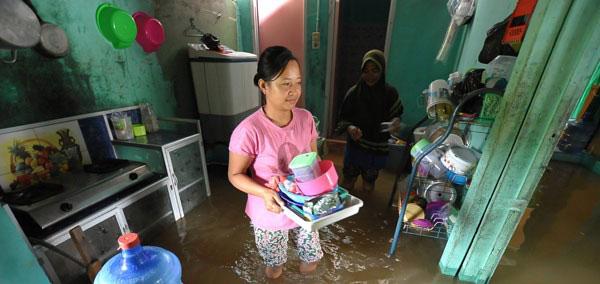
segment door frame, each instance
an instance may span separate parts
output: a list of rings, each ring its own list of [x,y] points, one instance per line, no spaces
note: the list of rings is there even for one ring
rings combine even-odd
[[[333,109],[335,89],[334,79],[335,77],[335,68],[337,61],[337,46],[338,42],[337,38],[339,22],[339,16],[340,0],[329,0],[329,7],[330,15],[328,25],[328,46],[327,57],[325,95],[326,99],[325,104],[326,120],[322,121],[325,134],[325,137],[332,137],[335,126],[333,124],[334,118],[337,114]],[[384,46],[384,54],[386,61],[389,53],[389,49],[391,45],[393,26],[395,19],[396,4],[397,0],[390,0],[390,4],[388,17],[388,21],[386,29],[386,36]]]
[[[488,282],[495,270],[548,164],[569,115],[582,93],[600,59],[597,47],[600,43],[600,3],[595,0],[539,0],[537,4],[504,96],[470,186],[472,192],[466,196],[439,264],[442,273],[448,275],[458,275],[461,281]],[[591,23],[579,21],[583,19],[596,19]]]

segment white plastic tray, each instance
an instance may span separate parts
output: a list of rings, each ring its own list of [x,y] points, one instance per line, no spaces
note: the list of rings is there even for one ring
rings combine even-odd
[[[341,210],[331,214],[327,215],[315,220],[309,221],[305,217],[300,215],[292,210],[284,206],[283,209],[284,214],[287,216],[303,228],[309,231],[315,231],[321,228],[346,218],[356,214],[363,205],[363,201],[360,199],[350,195],[350,197],[345,203],[345,208]]]

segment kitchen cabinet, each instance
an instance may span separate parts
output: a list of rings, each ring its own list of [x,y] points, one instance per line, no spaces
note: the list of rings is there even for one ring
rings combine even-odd
[[[117,238],[127,232],[137,232],[143,237],[148,235],[150,230],[156,229],[156,225],[166,220],[172,213],[169,201],[169,180],[166,176],[147,185],[76,223],[63,230],[44,239],[48,243],[72,256],[79,258],[79,254],[70,238],[69,230],[76,226],[80,226],[90,244],[92,254],[104,262],[118,252]],[[55,253],[40,245],[34,245],[34,251],[52,283],[85,283],[89,282],[85,269],[62,256]]]
[[[159,119],[160,127],[159,131],[151,133],[128,140],[121,140],[111,139],[117,157],[130,160],[140,161],[149,165],[153,171],[166,174],[169,178],[169,199],[175,220],[179,219],[210,195],[210,188],[208,178],[200,124],[199,120],[175,118]]]

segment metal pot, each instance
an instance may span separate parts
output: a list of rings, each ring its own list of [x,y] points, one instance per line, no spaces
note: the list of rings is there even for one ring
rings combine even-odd
[[[39,14],[33,5],[30,0],[25,0],[26,5],[28,5],[37,17],[41,24],[39,43],[35,47],[36,51],[45,56],[53,58],[63,57],[68,53],[69,49],[69,44],[67,36],[63,29],[58,26],[54,24],[48,23],[42,20]]]
[[[53,24],[47,23],[43,23],[41,26],[40,40],[35,49],[45,56],[54,57],[63,57],[68,53],[69,49],[69,44],[67,36],[63,29]]]
[[[2,0],[0,3],[0,28],[0,49],[11,49],[28,48],[36,45],[39,41],[41,28],[40,23],[36,15],[29,6],[28,6],[20,0]]]

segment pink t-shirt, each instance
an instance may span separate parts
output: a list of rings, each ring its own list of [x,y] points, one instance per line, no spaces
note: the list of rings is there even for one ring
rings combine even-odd
[[[279,127],[267,118],[262,109],[258,110],[241,122],[232,133],[229,146],[229,151],[234,153],[244,155],[254,159],[250,166],[253,179],[260,184],[267,185],[272,176],[286,176],[290,174],[288,167],[289,162],[297,155],[311,151],[310,144],[317,138],[317,134],[314,121],[311,113],[305,109],[294,108],[291,122],[286,127]],[[270,212],[265,208],[263,198],[249,194],[245,210],[254,225],[260,228],[272,230],[280,230],[293,228],[298,225],[282,213],[278,214]]]

